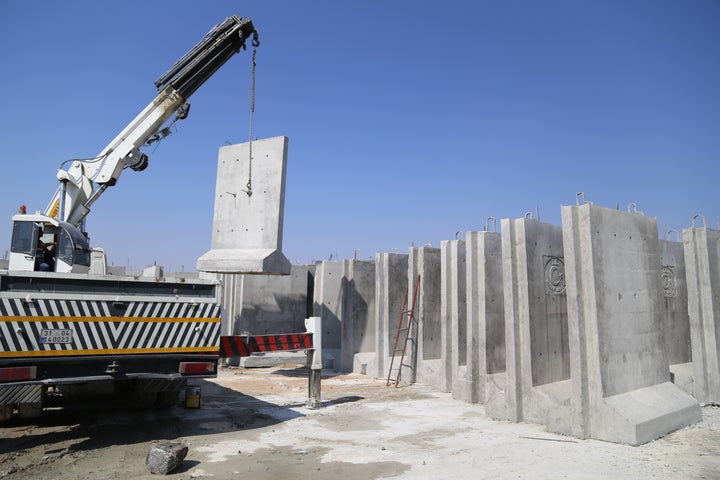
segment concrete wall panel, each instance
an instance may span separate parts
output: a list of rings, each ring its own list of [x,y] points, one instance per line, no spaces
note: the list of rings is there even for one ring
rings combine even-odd
[[[367,372],[368,364],[375,361],[375,261],[344,260],[343,265],[342,296],[341,328],[342,334],[340,371],[354,371],[356,356],[358,357],[358,374],[363,370]]]
[[[316,264],[315,272],[313,316],[318,316],[322,318],[322,329],[323,363],[329,367],[337,368],[341,365],[338,357],[340,353],[341,341],[342,294],[343,280],[343,262],[322,261]]]
[[[570,378],[570,360],[566,308],[562,228],[530,219],[501,219],[507,373],[507,414],[509,419],[516,421],[524,420],[548,425],[552,429],[565,433],[568,428],[564,423],[558,424],[549,421],[547,417],[559,418],[563,423],[567,418],[562,406],[567,403],[570,390],[564,383]]]
[[[408,290],[408,254],[380,253],[376,257],[375,327],[376,333],[375,337],[376,343],[376,364],[372,374],[377,378],[388,378],[390,363],[390,357],[394,348],[399,324],[401,320],[403,301]],[[407,299],[408,309],[412,306],[412,296]],[[402,337],[397,345],[402,349]]]
[[[250,158],[250,142],[220,147],[217,172],[211,250],[201,256],[196,263],[198,271],[222,273],[245,273],[290,274],[290,263],[282,253],[283,226],[288,139],[283,136],[252,141],[252,158]]]
[[[693,398],[671,383],[665,345],[659,251],[656,220],[644,216],[585,204],[586,205],[562,207],[564,243],[567,272],[568,307],[572,360],[572,393],[571,424],[577,436],[589,436],[603,440],[638,445],[700,420],[700,407]]]
[[[417,339],[410,360],[416,367],[412,380],[403,371],[403,378],[408,381],[415,381],[426,384],[445,392],[451,392],[450,378],[446,375],[446,363],[451,359],[442,357],[444,349],[442,340],[446,338],[440,312],[441,300],[441,253],[439,248],[427,247],[411,247],[409,253],[408,279],[411,299],[414,286],[414,280],[419,274],[420,280],[417,297],[416,316],[418,327]]]
[[[308,309],[308,289],[312,284],[312,271],[314,267],[297,265],[292,267],[290,275],[240,275],[237,295],[241,295],[241,303],[236,310],[233,330],[235,335],[245,331],[255,335],[305,332],[304,319],[310,316]]]
[[[468,377],[473,387],[473,393],[470,401],[485,403],[487,399],[488,375],[500,373],[504,374],[506,369],[505,328],[503,297],[501,234],[494,232],[467,232],[465,236],[466,248],[467,327]]]
[[[663,296],[663,310],[666,346],[666,350],[669,365],[683,364],[691,361],[690,330],[690,323],[688,309],[688,298],[683,244],[678,242],[659,240],[660,254],[660,265],[661,285]]]
[[[707,228],[692,228],[683,230],[684,251],[687,275],[688,299],[692,348],[692,356],[695,398],[702,402],[720,403],[720,231]]]
[[[441,320],[444,326],[444,345],[443,358],[450,358],[446,365],[446,376],[451,379],[451,389],[453,397],[459,400],[470,402],[473,398],[473,385],[467,375],[468,347],[467,313],[466,290],[466,243],[460,240],[441,241],[441,273],[442,279],[441,302]]]

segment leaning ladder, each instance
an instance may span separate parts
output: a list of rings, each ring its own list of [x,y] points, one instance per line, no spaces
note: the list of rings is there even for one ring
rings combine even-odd
[[[407,286],[401,311],[401,315],[394,343],[386,385],[387,387],[393,381],[397,389],[400,381],[404,359],[412,325],[414,320],[414,313],[419,285],[420,279],[420,274],[416,279],[413,291],[412,305],[408,311],[408,298],[409,294]],[[394,368],[394,364],[398,353],[400,353],[399,366]],[[398,347],[402,333],[404,332],[404,338],[402,342],[402,346]],[[394,381],[392,378],[393,371],[397,371]]]

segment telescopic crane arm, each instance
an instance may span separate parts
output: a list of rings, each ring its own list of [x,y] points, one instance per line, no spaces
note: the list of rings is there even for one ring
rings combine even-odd
[[[216,26],[194,47],[154,83],[159,93],[100,153],[96,158],[87,160],[73,160],[68,169],[64,171],[65,161],[56,175],[60,184],[45,211],[45,215],[59,219],[80,228],[92,205],[107,187],[114,185],[126,167],[140,172],[147,167],[148,158],[139,148],[158,140],[169,134],[169,129],[162,126],[175,114],[176,120],[185,118],[189,111],[188,99],[193,93],[236,53],[246,48],[246,40],[252,36],[252,46],[259,46],[258,33],[249,19],[232,16]]]

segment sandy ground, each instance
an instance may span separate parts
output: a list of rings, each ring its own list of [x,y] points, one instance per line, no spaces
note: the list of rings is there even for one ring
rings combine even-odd
[[[165,441],[182,442],[189,446],[189,453],[178,469],[165,477],[172,479],[212,478],[269,480],[290,478],[360,480],[384,478],[409,479],[720,479],[720,407],[703,407],[704,421],[639,447],[565,437],[546,432],[541,426],[494,421],[485,416],[483,406],[463,403],[421,385],[386,387],[385,382],[355,374],[322,376],[323,408],[307,409],[307,370],[293,365],[254,369],[222,369],[217,379],[193,381],[202,389],[202,408],[189,410],[180,405],[161,410],[131,411],[111,401],[48,411],[42,418],[3,424],[0,429],[0,478],[44,480],[115,479],[156,479],[145,467],[145,458],[153,445]]]

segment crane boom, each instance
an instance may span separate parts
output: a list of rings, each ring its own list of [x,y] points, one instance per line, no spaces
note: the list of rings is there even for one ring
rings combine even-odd
[[[80,228],[92,205],[106,188],[115,184],[124,169],[128,167],[137,171],[145,170],[149,159],[139,148],[167,135],[169,131],[162,126],[175,114],[177,119],[184,119],[190,110],[187,101],[192,94],[235,54],[246,47],[246,40],[252,36],[252,46],[259,46],[258,33],[249,19],[233,15],[211,29],[200,42],[154,82],[159,94],[92,160],[73,160],[68,168],[64,171],[65,161],[56,174],[60,184],[45,211],[46,215]]]

